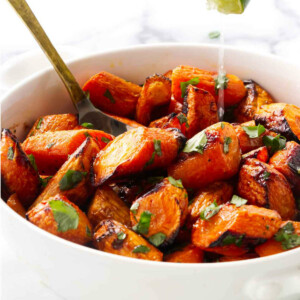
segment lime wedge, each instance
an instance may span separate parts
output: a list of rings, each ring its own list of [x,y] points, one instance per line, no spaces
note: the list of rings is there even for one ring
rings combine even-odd
[[[242,14],[250,0],[207,0],[208,7],[211,9],[216,9],[220,12],[226,14]]]

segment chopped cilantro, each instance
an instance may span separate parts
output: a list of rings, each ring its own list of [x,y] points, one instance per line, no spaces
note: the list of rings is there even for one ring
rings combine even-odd
[[[87,225],[86,228],[86,234],[88,237],[92,237],[92,234],[90,229]]]
[[[111,140],[106,137],[101,137],[101,141],[105,143],[109,143]]]
[[[38,169],[36,163],[35,158],[33,154],[29,154],[28,157],[31,164],[36,172],[38,172]]]
[[[170,183],[171,184],[176,187],[179,188],[183,189],[184,188],[182,182],[182,180],[180,179],[177,180],[170,176],[169,175],[168,179]]]
[[[144,245],[139,245],[137,246],[133,249],[132,253],[148,253],[150,250],[150,248]]]
[[[120,240],[124,240],[126,237],[127,236],[124,232],[120,231],[121,232],[117,233],[117,239]]]
[[[234,244],[239,247],[241,247],[243,240],[245,236],[245,234],[239,235],[233,235],[229,233],[222,241],[222,246],[224,246]]]
[[[166,235],[164,233],[160,232],[158,233],[157,233],[149,237],[149,240],[154,246],[159,247],[165,240],[166,239]]]
[[[284,250],[286,250],[294,248],[298,246],[300,246],[300,236],[296,234],[295,233],[295,229],[292,222],[288,222],[275,234],[274,238],[276,241],[281,242],[281,245]]]
[[[131,207],[130,210],[135,216],[139,207],[139,202],[134,202]]]
[[[273,154],[278,151],[284,148],[285,148],[286,142],[286,138],[279,134],[275,137],[267,135],[266,134],[263,138],[263,142],[265,146],[270,147],[271,154]]]
[[[112,104],[116,103],[116,102],[111,93],[108,89],[107,89],[103,95],[105,97],[109,99],[111,103],[114,103]]]
[[[89,129],[94,129],[94,125],[92,123],[84,122],[86,123],[82,123],[81,126],[86,128]]]
[[[257,126],[242,126],[242,128],[247,134],[250,138],[257,138],[261,136],[261,134],[263,134],[266,130],[264,126],[260,124]]]
[[[264,180],[268,180],[271,174],[270,172],[265,171],[263,174],[263,178]]]
[[[224,140],[223,150],[226,155],[229,151],[229,145],[232,141],[231,137],[225,137]]]
[[[93,137],[88,133],[90,132],[84,132],[84,135],[88,138],[89,137]]]
[[[227,87],[229,80],[229,79],[230,78],[226,77],[226,73],[219,73],[215,79],[214,78],[215,84],[215,92],[217,96],[218,94],[220,89],[225,90]]]
[[[153,141],[154,145],[154,150],[150,158],[146,163],[144,167],[145,168],[154,163],[155,155],[162,156],[161,145],[161,141],[159,140],[154,139]]]
[[[83,172],[75,170],[71,170],[71,169],[67,171],[62,178],[59,183],[59,187],[61,191],[69,190],[77,186],[78,183],[81,182],[84,177],[85,175],[86,177],[87,172]]]
[[[7,158],[10,160],[13,160],[14,158],[14,151],[13,147],[9,147],[8,150],[7,154]]]
[[[56,143],[50,143],[45,147],[48,149],[52,148],[55,144]]]
[[[225,127],[225,125],[222,121],[221,123],[221,129],[224,129]]]
[[[132,229],[137,232],[141,234],[148,234],[149,229],[150,225],[151,217],[153,215],[151,212],[147,211],[143,211],[140,217],[138,224],[134,225]]]
[[[208,206],[203,210],[200,213],[200,218],[203,220],[207,220],[209,219],[218,213],[223,206],[224,205],[218,205],[216,201],[213,202],[213,203]]]
[[[41,186],[45,188],[46,187],[48,183],[51,179],[53,176],[49,176],[45,178],[41,178],[40,176],[40,184],[43,185]]]
[[[189,153],[192,152],[197,152],[201,154],[203,154],[204,149],[207,143],[207,137],[205,131],[202,131],[200,132],[190,139],[188,140],[183,150],[183,152]]]
[[[37,124],[36,129],[40,129],[41,127],[42,121],[43,123],[43,118],[40,118]]]
[[[186,93],[186,88],[187,90],[188,85],[194,85],[194,86],[198,84],[199,84],[200,80],[199,81],[199,77],[196,77],[190,80],[185,82],[181,82],[180,84],[181,92],[181,97],[184,98]]]
[[[231,199],[230,203],[233,204],[237,207],[239,207],[246,204],[248,200],[247,200],[236,195],[233,195],[232,199]]]
[[[182,126],[182,124],[185,124],[187,129],[188,128],[189,128],[188,120],[186,116],[182,113],[179,113],[177,116],[177,118]]]
[[[212,31],[211,33],[210,31],[208,35],[210,39],[216,39],[220,37],[220,31]]]

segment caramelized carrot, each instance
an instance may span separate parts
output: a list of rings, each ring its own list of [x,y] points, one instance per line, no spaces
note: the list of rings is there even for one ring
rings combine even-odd
[[[7,200],[11,194],[16,193],[20,201],[25,208],[28,208],[32,203],[38,194],[40,185],[38,173],[36,171],[26,155],[16,137],[8,130],[4,129],[2,132],[0,147],[1,155],[1,194],[3,199]]]
[[[191,244],[186,246],[181,250],[176,251],[164,256],[164,261],[168,262],[179,263],[202,263],[203,261],[203,251],[200,249]]]
[[[16,193],[10,196],[7,201],[7,205],[11,208],[17,213],[21,216],[25,218],[26,212],[26,211],[19,199]]]
[[[105,220],[101,221],[94,234],[94,244],[97,249],[102,251],[124,256],[141,259],[157,261],[162,261],[163,255],[161,252],[139,235],[133,231],[129,229],[124,225],[113,220]]]
[[[131,127],[135,128],[139,127],[143,127],[145,126],[133,120],[123,117],[122,117],[108,113],[105,113],[108,115],[113,118],[126,124],[130,126]]]
[[[215,90],[215,80],[214,80],[217,76],[217,72],[212,72],[199,69],[194,67],[186,66],[179,66],[173,70],[172,77],[172,92],[176,100],[182,103],[183,99],[182,94],[181,83],[190,81],[191,80],[197,78],[199,83],[194,84],[197,87],[203,89],[211,93],[215,98],[217,102],[218,96]],[[236,104],[242,100],[246,94],[246,89],[243,83],[237,76],[233,75],[227,74],[228,82],[227,87],[224,91],[224,100],[225,108]]]
[[[252,158],[256,158],[258,160],[262,162],[267,163],[269,159],[269,155],[268,150],[266,146],[256,149],[251,151],[247,153],[242,155],[242,162],[244,163],[246,159]]]
[[[94,105],[101,110],[110,113],[120,116],[129,117],[133,117],[135,113],[136,105],[141,91],[141,87],[137,85],[127,81],[107,72],[103,71],[95,75],[88,80],[83,87],[83,90],[89,93],[89,97]]]
[[[168,70],[167,72],[163,74],[163,76],[171,80],[172,78],[172,76],[173,70]]]
[[[177,114],[182,112],[183,107],[182,103],[174,99],[174,98],[172,95],[169,105],[168,110],[168,114],[175,113]]]
[[[169,178],[158,184],[151,190],[134,201],[131,207],[131,221],[133,228],[151,241],[152,240],[158,238],[157,236],[161,236],[160,244],[154,242],[154,245],[159,246],[165,246],[173,242],[178,233],[179,227],[183,225],[187,215],[188,197],[186,190],[183,187],[180,182],[176,182],[173,178]]]
[[[191,138],[196,134],[207,127],[216,123],[219,121],[217,107],[215,98],[208,92],[204,90],[191,85],[187,86],[187,93],[184,99],[183,109],[183,113],[187,115],[188,122],[188,126],[186,128],[186,134],[187,138]]]
[[[88,217],[93,226],[97,226],[102,220],[108,219],[112,219],[117,221],[127,226],[131,226],[129,208],[125,204],[111,188],[107,186],[102,187],[98,188],[90,204],[87,214]]]
[[[254,253],[247,253],[241,256],[224,256],[219,258],[219,262],[227,262],[238,261],[251,259],[259,257],[258,256],[258,255]]]
[[[296,208],[295,201],[290,187],[284,176],[274,168],[256,159],[247,159],[241,168],[239,176],[238,187],[238,194],[242,197],[248,200],[248,204],[251,204],[276,210],[284,220],[293,218],[296,213]]]
[[[169,128],[176,128],[180,130],[184,135],[186,131],[187,117],[183,114],[175,115],[177,114],[173,113],[172,114],[151,122],[149,125],[149,127],[166,129]]]
[[[199,133],[187,142],[185,147],[179,155],[178,160],[168,168],[168,174],[176,179],[181,179],[185,187],[197,189],[219,180],[225,180],[230,178],[238,172],[240,163],[241,156],[239,144],[237,136],[232,125],[226,122],[222,122],[211,126]]]
[[[98,186],[110,179],[123,177],[136,174],[143,171],[166,167],[175,159],[185,140],[184,136],[174,129],[169,129],[165,130],[157,128],[141,128],[133,129],[119,136],[104,149],[96,158],[93,165],[93,170],[94,174],[92,180],[94,185]]]
[[[83,130],[72,130],[64,131],[48,132],[27,138],[22,145],[27,155],[31,154],[34,156],[38,169],[41,174],[54,175],[57,171],[74,151],[84,142],[87,137],[91,137],[94,138],[100,148],[100,150],[106,146],[108,142],[114,138],[110,135],[100,130],[81,129]]]

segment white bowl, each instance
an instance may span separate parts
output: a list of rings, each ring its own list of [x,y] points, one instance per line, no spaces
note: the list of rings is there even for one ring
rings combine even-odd
[[[41,280],[49,287],[67,299],[152,299],[185,299],[192,297],[198,299],[300,299],[300,249],[296,249],[277,255],[244,261],[210,264],[181,264],[154,262],[127,258],[102,252],[75,244],[59,238],[44,231],[26,221],[9,208],[4,202],[0,201],[3,234],[8,242],[27,263],[40,274]],[[160,45],[140,46],[97,54],[73,61],[69,66],[81,85],[91,76],[100,71],[105,70],[133,82],[142,83],[146,77],[154,73],[162,73],[182,63],[210,70],[217,70],[218,47],[210,45],[190,45],[164,44]],[[55,113],[73,112],[74,109],[63,85],[53,69],[47,69],[21,83],[2,99],[2,127],[14,129],[20,139],[24,138],[25,132],[40,115]],[[270,92],[278,101],[300,105],[300,85],[299,80],[300,68],[292,64],[270,55],[261,55],[226,47],[225,52],[225,68],[228,73],[233,73],[244,79],[254,79]]]

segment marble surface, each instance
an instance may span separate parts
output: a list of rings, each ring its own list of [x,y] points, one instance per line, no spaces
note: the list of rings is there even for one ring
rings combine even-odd
[[[252,0],[243,16],[223,16],[213,11],[207,11],[204,0],[175,1],[168,0],[158,1],[148,0],[106,1],[88,0],[82,1],[72,0],[28,0],[29,3],[56,47],[62,52],[65,59],[77,57],[89,53],[138,44],[169,42],[182,42],[219,43],[218,39],[209,39],[208,33],[215,30],[224,30],[225,44],[258,52],[272,53],[292,61],[298,64],[300,49],[300,0]],[[0,9],[0,95],[29,75],[49,65],[32,37],[6,1],[1,1]],[[47,299],[55,300],[63,298],[41,282],[40,278],[23,262],[16,257],[5,241],[1,241],[0,246],[2,258],[1,262],[0,299],[10,300],[21,299]]]

